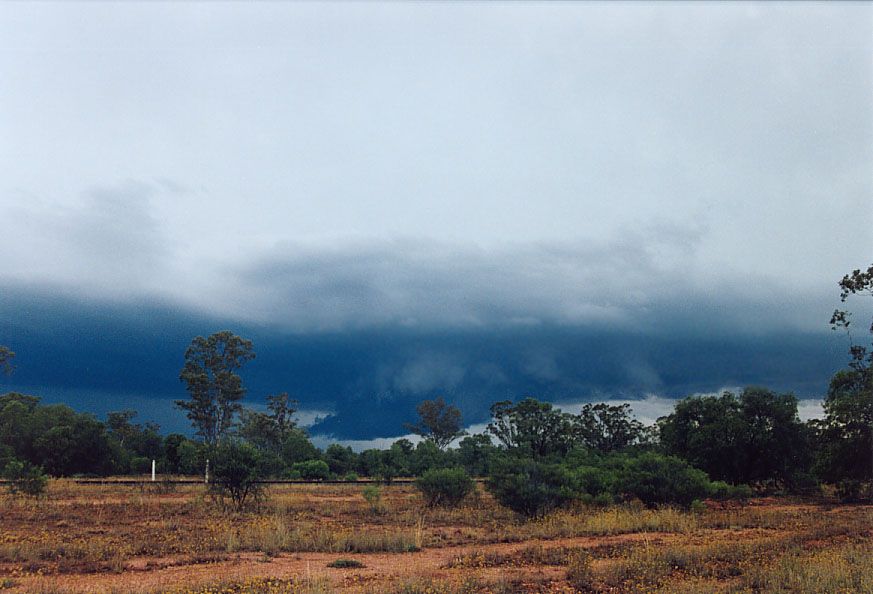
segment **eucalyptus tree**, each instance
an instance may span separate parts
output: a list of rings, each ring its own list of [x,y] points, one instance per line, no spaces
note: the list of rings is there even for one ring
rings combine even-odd
[[[185,383],[191,399],[175,401],[177,406],[185,411],[196,432],[208,446],[214,446],[231,432],[236,422],[236,416],[242,409],[240,402],[246,392],[241,378],[237,372],[246,363],[255,357],[252,342],[227,331],[212,334],[206,338],[199,336],[193,339],[185,353],[185,362],[179,378]]]

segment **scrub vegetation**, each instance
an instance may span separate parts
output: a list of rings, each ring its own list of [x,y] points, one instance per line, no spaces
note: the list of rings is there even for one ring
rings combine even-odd
[[[0,396],[0,463],[7,488],[0,514],[0,588],[28,592],[395,592],[399,593],[572,592],[873,592],[869,570],[873,545],[873,353],[869,348],[853,344],[849,367],[834,376],[824,402],[824,419],[801,422],[796,397],[760,387],[678,400],[673,411],[648,428],[634,419],[627,405],[590,404],[574,415],[534,398],[495,402],[485,434],[465,435],[459,409],[441,398],[421,403],[418,422],[407,426],[423,439],[416,444],[401,438],[388,448],[356,452],[337,443],[319,451],[295,420],[296,404],[286,393],[268,397],[266,412],[244,408],[240,368],[255,356],[252,342],[226,331],[192,340],[180,376],[192,398],[177,403],[191,421],[197,440],[179,434],[161,435],[159,426],[135,423],[136,411],[111,412],[105,422],[62,405],[43,405],[38,397],[12,393]],[[873,267],[847,275],[840,283],[843,301],[857,293],[873,293]],[[84,478],[146,474],[154,463],[162,481]],[[838,309],[831,320],[835,328],[850,329],[850,315]],[[5,372],[14,353],[0,348]]]

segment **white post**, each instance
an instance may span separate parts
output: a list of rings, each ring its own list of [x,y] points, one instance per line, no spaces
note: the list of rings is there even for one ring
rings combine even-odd
[[[156,462],[153,458],[152,462],[151,473],[151,481],[155,483],[156,477]]]
[[[209,459],[206,459],[205,476],[205,483],[207,483],[208,485],[209,479]]]

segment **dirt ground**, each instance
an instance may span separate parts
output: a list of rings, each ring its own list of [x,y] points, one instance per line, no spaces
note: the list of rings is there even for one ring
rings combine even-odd
[[[127,485],[83,485],[54,480],[46,497],[37,501],[6,498],[0,510],[0,592],[360,592],[364,593],[545,592],[784,592],[804,590],[780,590],[784,573],[816,567],[809,591],[853,592],[852,587],[866,587],[867,574],[856,575],[852,566],[868,562],[873,545],[873,507],[775,499],[726,504],[711,503],[694,511],[670,509],[648,510],[633,505],[566,510],[537,521],[523,522],[482,493],[459,509],[427,509],[411,485],[382,486],[380,502],[367,503],[358,484],[272,486],[260,507],[234,513],[210,498],[202,486],[138,488]],[[328,568],[339,559],[359,567]]]

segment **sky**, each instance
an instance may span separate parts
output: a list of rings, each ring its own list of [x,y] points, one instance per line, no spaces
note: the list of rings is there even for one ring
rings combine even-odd
[[[838,278],[873,258],[873,6],[865,3],[237,3],[0,3],[0,342],[16,350],[16,371],[0,388],[26,391],[97,413],[133,407],[168,430],[186,430],[187,422],[171,402],[186,395],[178,376],[185,347],[193,337],[227,329],[254,340],[257,358],[243,370],[250,405],[283,390],[298,398],[312,432],[323,439],[368,440],[400,436],[418,401],[441,394],[460,406],[469,425],[485,422],[492,401],[532,395],[571,407],[585,401],[643,399],[653,402],[759,383],[812,401],[824,394],[830,374],[846,364],[847,338],[828,329],[829,314],[839,305]]]

